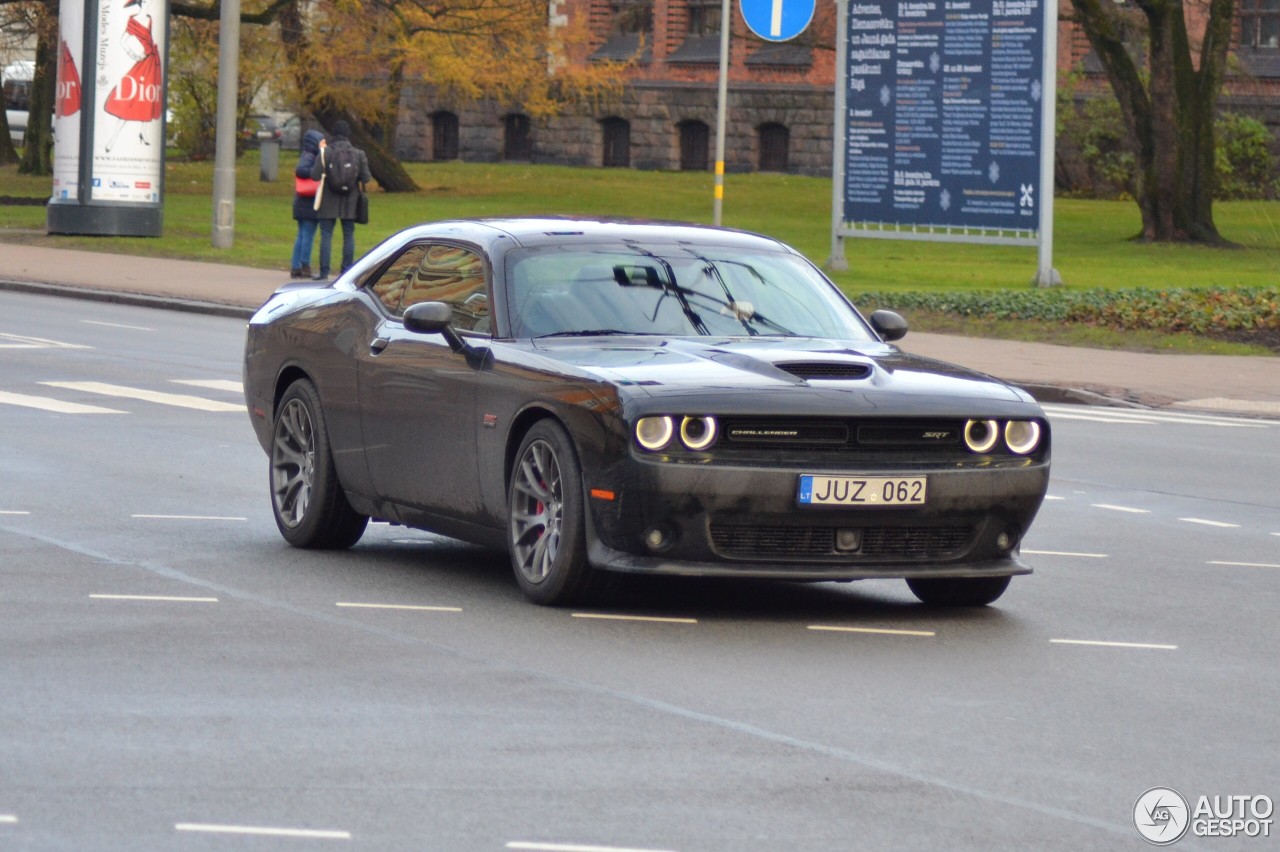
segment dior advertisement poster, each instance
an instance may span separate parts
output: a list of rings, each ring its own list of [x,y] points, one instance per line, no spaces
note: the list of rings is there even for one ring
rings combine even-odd
[[[62,3],[60,9],[60,34],[59,57],[57,69],[54,126],[55,145],[53,175],[53,198],[58,201],[79,200],[80,136],[82,93],[80,63],[83,47],[84,8],[82,4]]]
[[[95,107],[91,197],[96,201],[159,202],[164,149],[163,122],[165,95],[163,78],[167,7],[165,0],[99,0],[97,46],[94,56]]]

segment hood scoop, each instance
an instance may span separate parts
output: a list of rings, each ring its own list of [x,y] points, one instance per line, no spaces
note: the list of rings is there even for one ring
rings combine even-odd
[[[775,363],[774,366],[783,371],[803,380],[858,380],[868,378],[873,372],[868,364],[853,362],[818,361],[805,361],[803,362],[793,362]]]

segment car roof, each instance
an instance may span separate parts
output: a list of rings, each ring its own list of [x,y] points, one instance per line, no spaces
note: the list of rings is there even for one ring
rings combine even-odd
[[[563,245],[579,239],[585,243],[615,242],[633,240],[649,244],[666,244],[689,243],[795,253],[793,249],[774,239],[745,231],[689,223],[642,219],[606,218],[584,218],[544,216],[456,220],[426,223],[410,230],[415,238],[452,236],[489,244],[505,236],[521,246]]]

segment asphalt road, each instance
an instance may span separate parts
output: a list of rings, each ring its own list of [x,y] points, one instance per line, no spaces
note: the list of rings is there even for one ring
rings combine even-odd
[[[957,614],[920,607],[900,581],[806,585],[650,580],[631,583],[626,600],[591,612],[538,608],[522,600],[503,556],[417,531],[375,525],[352,552],[322,555],[288,549],[270,520],[266,458],[253,437],[238,389],[243,323],[237,320],[0,292],[0,850],[345,848],[428,850],[1141,849],[1133,803],[1148,788],[1165,785],[1192,796],[1280,794],[1277,657],[1280,653],[1280,422],[1053,405],[1055,456],[1050,497],[1023,547],[1037,574],[1017,579],[994,608]],[[1267,848],[1272,839],[1186,838],[1177,848]]]

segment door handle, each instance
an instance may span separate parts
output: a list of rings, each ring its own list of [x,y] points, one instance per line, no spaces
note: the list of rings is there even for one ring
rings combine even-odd
[[[389,344],[389,339],[379,337],[372,340],[370,344],[370,352],[374,355],[380,354]]]

